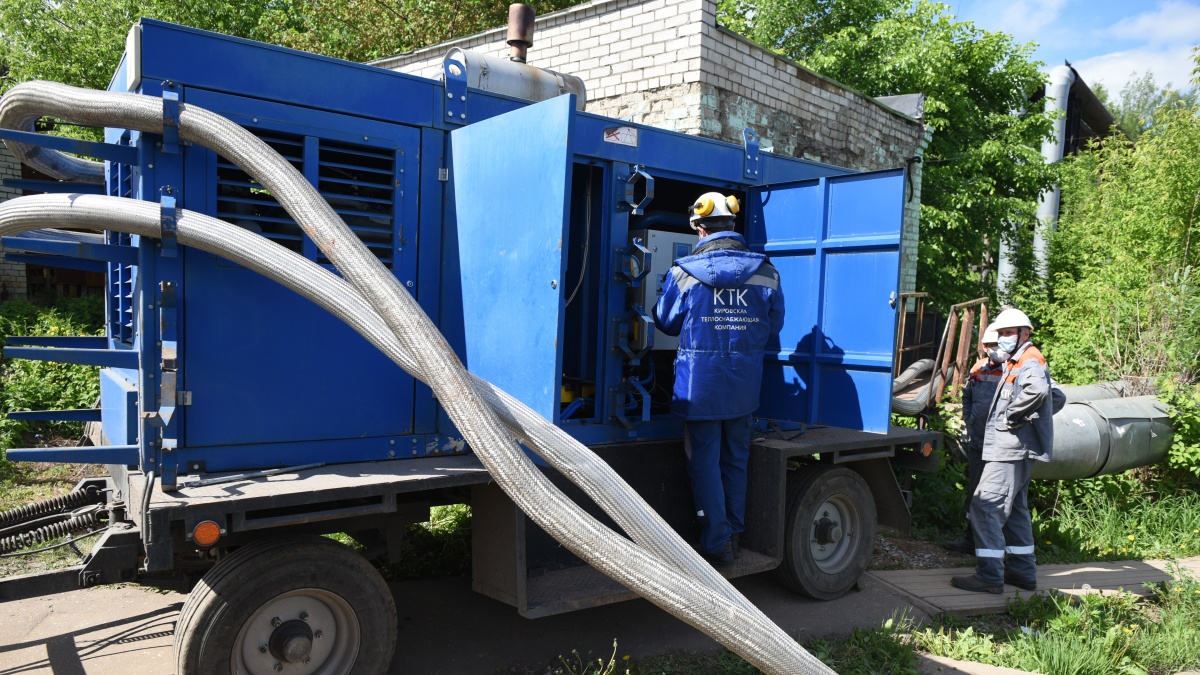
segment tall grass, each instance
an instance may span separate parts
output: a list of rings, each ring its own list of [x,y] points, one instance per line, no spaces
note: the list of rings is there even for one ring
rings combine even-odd
[[[1053,511],[1039,513],[1035,521],[1039,548],[1038,557],[1041,562],[1069,562],[1082,560],[1187,557],[1200,554],[1200,495],[1190,494],[1149,499],[1122,500],[1114,497],[1098,496],[1088,501],[1066,499],[1056,504]]]

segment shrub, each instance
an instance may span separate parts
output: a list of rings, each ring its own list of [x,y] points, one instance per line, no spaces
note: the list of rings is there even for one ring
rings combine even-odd
[[[13,411],[83,408],[91,407],[99,393],[97,368],[93,367],[15,359],[2,359],[0,363],[0,411]],[[103,301],[98,298],[59,299],[52,307],[42,307],[23,301],[10,301],[0,304],[0,335],[47,336],[100,335],[103,318]],[[65,422],[29,422],[13,420],[4,415],[0,420],[0,453],[16,444],[25,434],[40,433],[69,436],[81,434],[82,424]]]

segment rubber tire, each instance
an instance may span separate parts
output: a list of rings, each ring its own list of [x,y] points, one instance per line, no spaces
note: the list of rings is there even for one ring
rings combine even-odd
[[[397,637],[397,614],[392,594],[379,572],[355,551],[333,540],[318,536],[281,536],[253,543],[240,548],[211,569],[190,594],[180,613],[175,632],[176,675],[228,675],[232,647],[243,624],[262,604],[287,591],[305,588],[318,588],[337,594],[349,604],[358,618],[360,626],[360,650],[349,675],[373,675],[387,671],[391,663]]]
[[[831,600],[840,597],[853,587],[867,567],[873,551],[873,542],[877,526],[877,517],[874,499],[866,482],[859,474],[847,468],[827,465],[810,465],[790,475],[785,513],[784,559],[774,572],[781,583],[791,590],[819,600]],[[820,569],[811,554],[808,534],[815,510],[828,499],[836,495],[843,496],[853,503],[858,511],[860,522],[858,536],[848,562],[839,572],[831,574]]]

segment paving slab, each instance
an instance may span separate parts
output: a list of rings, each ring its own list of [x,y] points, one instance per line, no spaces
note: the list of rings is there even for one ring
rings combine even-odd
[[[866,575],[883,584],[929,615],[953,614],[959,616],[1005,613],[1008,600],[1014,596],[1027,597],[1033,594],[1007,584],[1003,594],[979,593],[956,588],[950,585],[951,576],[973,573],[970,568],[952,568],[948,569],[874,571]],[[1150,592],[1145,585],[1161,583],[1171,579],[1169,560],[1132,560],[1096,563],[1040,565],[1038,569],[1038,594],[1054,590],[1067,594],[1108,593],[1121,592],[1146,595]],[[1174,561],[1194,576],[1200,576],[1200,556]]]
[[[918,654],[919,662],[917,669],[921,675],[1038,675],[1026,671],[971,662],[954,660],[948,658],[922,654]]]
[[[432,675],[492,674],[509,666],[538,668],[557,664],[557,656],[573,651],[607,657],[616,638],[620,655],[639,659],[676,650],[703,652],[719,648],[713,640],[642,599],[537,619],[522,619],[513,608],[473,592],[469,577],[390,583],[398,609],[400,637],[389,673]],[[187,596],[177,593],[162,593],[135,586],[81,590],[55,596],[0,603],[0,675],[170,675],[173,671],[173,624]],[[930,617],[912,610],[907,602],[873,579],[864,579],[858,589],[835,601],[820,602],[804,598],[782,588],[766,573],[735,579],[734,585],[788,633],[801,639],[846,635],[856,628],[875,628],[892,615],[905,612],[920,622]]]

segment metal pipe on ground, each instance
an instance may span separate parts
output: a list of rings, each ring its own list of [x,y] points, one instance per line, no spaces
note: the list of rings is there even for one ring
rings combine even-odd
[[[1129,469],[1156,463],[1166,457],[1172,443],[1173,431],[1165,404],[1152,396],[1114,398],[1068,404],[1054,416],[1054,444],[1051,462],[1034,462],[1032,478],[1042,480],[1072,480],[1122,472]]]

